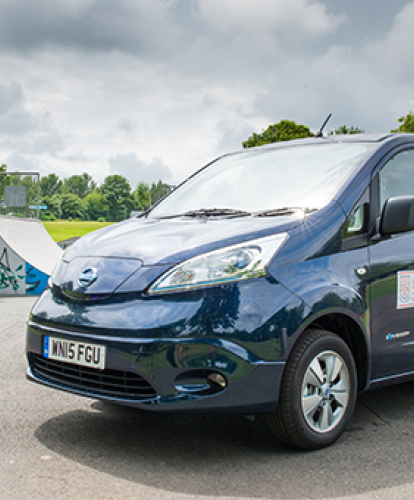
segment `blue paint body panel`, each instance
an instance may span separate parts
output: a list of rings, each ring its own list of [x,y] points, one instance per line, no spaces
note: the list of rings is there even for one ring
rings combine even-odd
[[[305,215],[301,212],[272,217],[150,219],[143,217],[100,230],[81,239],[65,253],[51,289],[47,289],[33,308],[27,330],[28,378],[41,384],[82,395],[153,410],[251,413],[273,411],[277,406],[285,367],[294,346],[308,328],[322,328],[340,335],[350,347],[356,361],[359,390],[413,376],[414,372],[414,307],[397,308],[398,273],[414,270],[414,233],[410,232],[386,238],[372,238],[374,225],[381,215],[378,211],[377,172],[396,152],[414,148],[414,136],[405,134],[371,138],[353,137],[314,139],[316,145],[325,141],[370,141],[375,147],[324,207]],[[151,295],[148,290],[155,280],[179,263],[216,249],[284,232],[288,237],[267,268],[267,275],[203,288]],[[110,391],[110,382],[87,382],[97,378],[96,372],[81,370],[66,362],[44,366],[44,338],[50,336],[63,340],[105,345],[107,349],[106,376],[114,378],[123,373],[124,385]],[[364,192],[369,201],[368,234],[346,238],[344,231],[353,211]],[[76,284],[79,272],[89,264],[105,275],[88,289]],[[128,389],[129,377],[139,380],[144,392],[136,394]],[[73,380],[64,376],[65,368],[74,369]]]

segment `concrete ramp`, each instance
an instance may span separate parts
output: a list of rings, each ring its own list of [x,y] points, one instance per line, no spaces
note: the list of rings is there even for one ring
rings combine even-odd
[[[0,216],[0,295],[38,295],[46,288],[48,279],[56,263],[62,255],[62,251],[49,235],[41,222],[36,219],[23,219]]]

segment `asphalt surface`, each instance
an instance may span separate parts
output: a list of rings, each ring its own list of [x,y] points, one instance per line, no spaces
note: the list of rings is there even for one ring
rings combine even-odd
[[[278,443],[262,420],[250,421],[242,417],[226,416],[178,416],[154,414],[115,406],[56,391],[28,382],[25,378],[25,325],[34,298],[0,298],[0,500],[25,499],[205,499],[215,498],[250,499],[325,499],[329,498],[398,499],[414,499],[414,382],[361,395],[351,424],[341,439],[329,449],[310,453],[296,451]]]

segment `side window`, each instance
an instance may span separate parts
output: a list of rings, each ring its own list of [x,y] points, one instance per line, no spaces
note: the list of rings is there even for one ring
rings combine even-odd
[[[414,196],[414,150],[406,150],[394,156],[382,169],[379,173],[379,187],[380,207],[381,211],[386,200],[391,197],[406,196]]]
[[[344,234],[343,238],[350,238],[356,236],[360,236],[366,234],[368,231],[369,209],[369,189],[367,189],[361,197],[353,209],[348,217],[345,227]]]

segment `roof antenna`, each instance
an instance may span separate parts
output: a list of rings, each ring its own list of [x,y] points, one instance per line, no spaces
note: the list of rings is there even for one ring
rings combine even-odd
[[[332,116],[332,113],[329,113],[329,114],[325,120],[321,127],[317,133],[315,137],[319,138],[322,137],[323,137],[323,131],[326,125]]]

